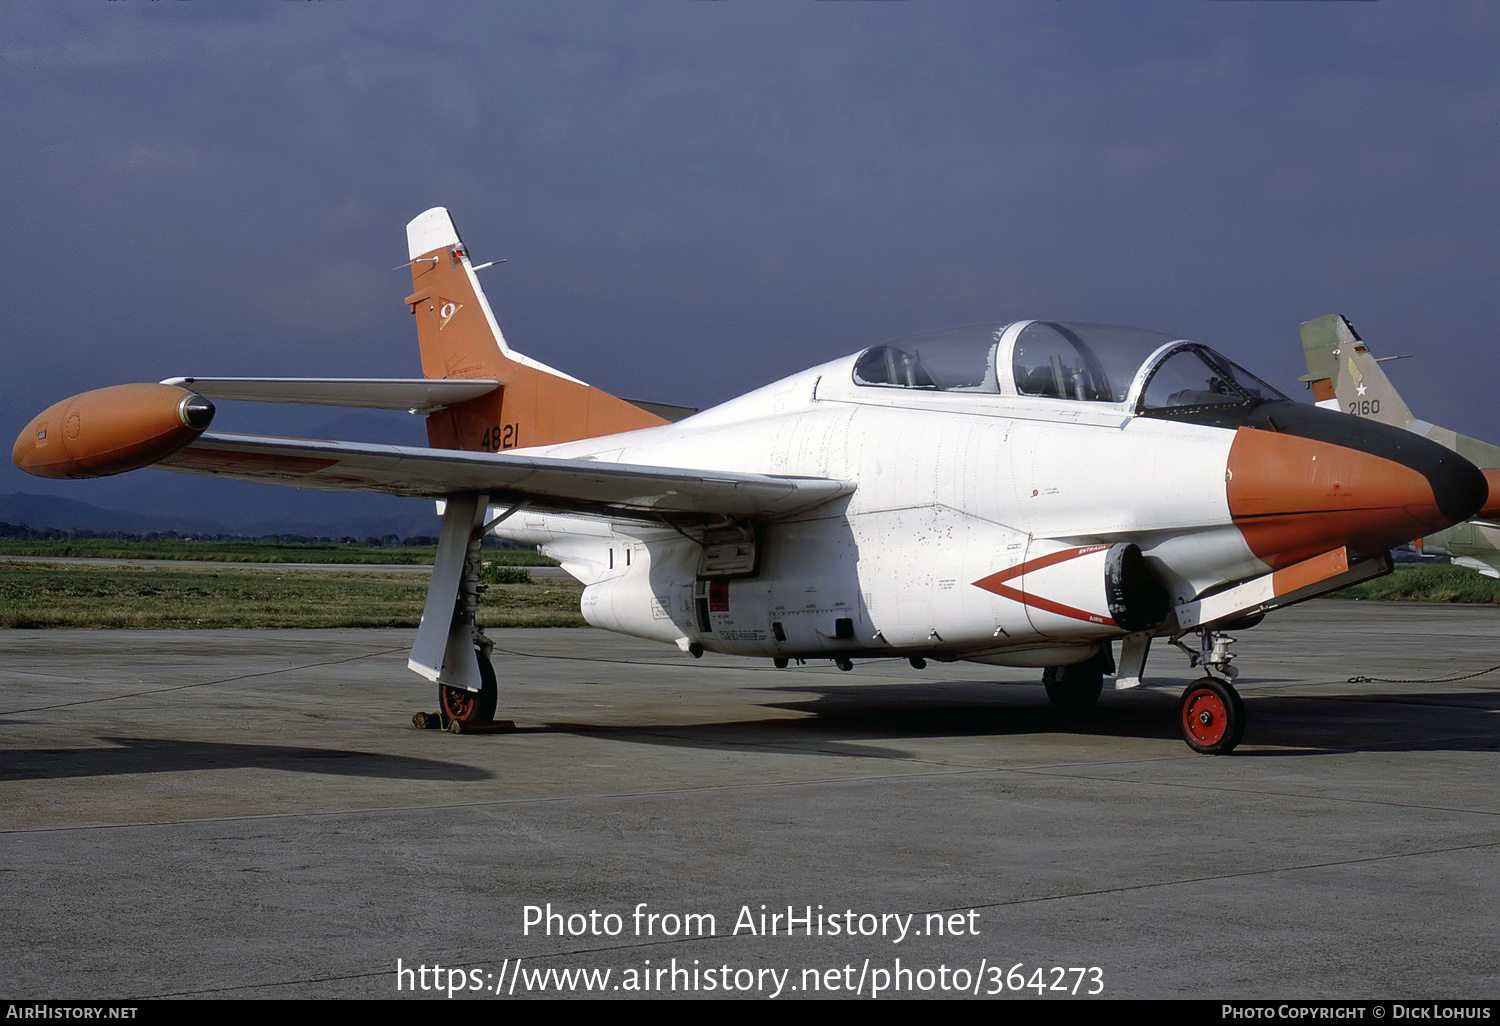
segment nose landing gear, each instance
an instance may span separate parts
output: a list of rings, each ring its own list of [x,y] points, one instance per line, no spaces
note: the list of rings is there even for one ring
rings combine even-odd
[[[1234,749],[1242,741],[1245,725],[1245,714],[1243,702],[1237,691],[1227,682],[1211,676],[1207,676],[1190,685],[1184,692],[1180,704],[1180,719],[1185,741],[1193,750],[1202,754],[1224,754]]]
[[[1242,740],[1247,721],[1243,701],[1230,681],[1238,672],[1230,663],[1233,657],[1229,650],[1235,639],[1207,628],[1198,629],[1199,645],[1197,652],[1182,642],[1181,636],[1172,639],[1172,643],[1187,653],[1192,666],[1219,673],[1223,677],[1207,675],[1188,686],[1181,698],[1179,719],[1185,743],[1199,754],[1225,754],[1233,750]]]

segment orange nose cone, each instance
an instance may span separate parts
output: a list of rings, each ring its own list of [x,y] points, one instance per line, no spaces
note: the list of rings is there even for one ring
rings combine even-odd
[[[1227,490],[1230,512],[1252,551],[1270,567],[1283,567],[1333,548],[1347,546],[1352,552],[1373,554],[1449,526],[1464,518],[1454,515],[1453,491],[1482,493],[1475,468],[1461,460],[1453,460],[1452,481],[1375,453],[1299,436],[1241,428],[1231,448],[1227,470]],[[1465,507],[1471,510],[1481,501],[1476,498]]]
[[[207,400],[187,390],[173,386],[156,384],[127,384],[90,391],[59,402],[38,415],[19,435],[13,448],[13,464],[34,476],[54,478],[84,478],[110,475],[149,465],[169,455],[195,439],[210,423],[215,407]]]

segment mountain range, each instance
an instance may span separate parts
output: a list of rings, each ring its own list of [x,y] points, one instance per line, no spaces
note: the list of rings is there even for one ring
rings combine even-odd
[[[257,510],[261,517],[229,520],[184,514],[154,513],[111,509],[72,499],[26,493],[0,494],[0,522],[29,527],[36,530],[84,531],[98,533],[120,532],[139,535],[172,532],[184,535],[240,535],[248,537],[283,534],[338,538],[344,537],[437,535],[440,525],[432,504],[413,500],[401,504],[386,515],[318,518],[267,516],[268,510]]]

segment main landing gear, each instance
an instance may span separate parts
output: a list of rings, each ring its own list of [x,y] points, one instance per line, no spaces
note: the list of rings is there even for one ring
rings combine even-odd
[[[438,685],[439,708],[445,726],[453,720],[465,725],[493,722],[498,700],[497,680],[491,660],[483,647],[476,647],[476,655],[482,680],[481,691],[475,692],[452,686]]]
[[[477,493],[448,496],[443,512],[443,524],[421,621],[407,665],[437,684],[438,714],[418,713],[412,718],[415,726],[426,729],[440,728],[461,733],[514,728],[510,721],[494,722],[498,699],[497,679],[490,657],[494,646],[478,624],[479,601],[487,586],[481,581],[481,544],[488,528],[521,508],[519,504],[487,524],[488,498]]]
[[[1101,695],[1104,675],[1116,671],[1109,647],[1105,644],[1095,655],[1080,663],[1064,666],[1047,667],[1043,673],[1043,680],[1049,700],[1059,713],[1067,717],[1081,716],[1092,710]]]

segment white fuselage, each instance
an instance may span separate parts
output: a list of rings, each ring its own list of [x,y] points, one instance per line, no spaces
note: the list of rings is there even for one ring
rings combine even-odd
[[[590,624],[627,634],[720,652],[781,658],[903,654],[1039,665],[1075,662],[1124,630],[1109,617],[1103,563],[1110,544],[1138,544],[1177,603],[1211,586],[1267,572],[1230,520],[1224,470],[1234,431],[1129,415],[1128,405],[1007,395],[866,387],[853,383],[850,356],[794,375],[674,425],[530,450],[548,456],[839,479],[856,485],[851,495],[752,531],[684,531],[641,523],[522,511],[497,527],[498,536],[537,545],[586,586],[581,607]]]

